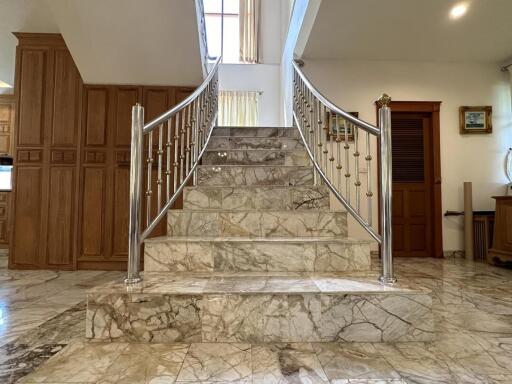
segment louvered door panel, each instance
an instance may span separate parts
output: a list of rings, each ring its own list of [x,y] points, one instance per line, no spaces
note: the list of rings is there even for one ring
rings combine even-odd
[[[393,253],[397,256],[430,256],[432,243],[430,219],[431,196],[429,184],[431,177],[428,162],[431,128],[431,120],[429,115],[397,112],[392,114],[393,196]]]

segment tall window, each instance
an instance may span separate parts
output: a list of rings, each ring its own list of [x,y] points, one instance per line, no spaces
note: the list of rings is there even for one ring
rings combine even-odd
[[[204,0],[205,20],[209,55],[215,57],[222,55],[224,63],[240,63],[240,44],[239,21],[239,0]]]

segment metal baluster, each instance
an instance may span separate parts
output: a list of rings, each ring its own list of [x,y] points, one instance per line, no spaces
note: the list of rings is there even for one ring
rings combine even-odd
[[[368,225],[372,226],[372,197],[373,195],[371,183],[372,182],[371,173],[371,162],[372,158],[371,154],[370,133],[366,132],[366,154],[365,158],[367,167],[367,189],[366,193],[367,199],[367,219]]]
[[[353,155],[355,159],[354,163],[355,181],[354,186],[355,184],[355,189],[356,209],[357,213],[360,214],[360,187],[361,185],[359,171],[359,158],[360,156],[358,142],[358,127],[353,125],[354,143],[354,151]]]
[[[330,168],[330,178],[332,181],[335,175],[335,168],[334,159],[335,161],[334,152],[334,144],[335,138],[333,132],[331,132],[331,128],[332,124],[330,124],[327,131],[329,142],[330,158],[329,156]],[[335,120],[336,124],[338,120],[338,117],[336,114]]]
[[[151,214],[152,180],[152,168],[153,158],[152,154],[153,138],[153,132],[148,133],[148,146],[147,169],[147,184],[146,197],[147,195],[146,204],[146,226],[149,226],[151,219]]]
[[[350,123],[345,120],[344,123],[344,136],[345,144],[344,142],[345,156],[345,177],[346,181],[345,185],[346,189],[346,195],[347,201],[350,205],[351,202],[351,198],[350,179],[351,176],[350,171],[350,164],[349,151],[350,147],[349,142],[349,137],[348,132]]]
[[[190,122],[191,118],[191,111],[190,107],[186,107],[187,112],[187,116],[186,133],[186,155],[185,164],[186,174],[188,174],[189,170],[191,167],[190,163],[191,161],[191,126]]]
[[[174,134],[174,161],[173,165],[174,169],[173,176],[173,193],[176,192],[177,188],[178,170],[178,149],[179,151],[178,143],[180,124],[181,112],[177,112],[175,119]]]
[[[179,133],[180,135],[180,154],[179,158],[180,178],[180,184],[183,183],[184,175],[184,170],[185,148],[185,133],[186,115],[186,111],[185,109],[181,115],[181,124]]]
[[[323,121],[325,118],[325,109],[322,103],[320,101],[319,103],[319,112],[318,125],[316,129],[315,136],[316,140],[315,157],[315,161],[316,161],[321,165],[322,144],[321,139],[322,127]]]
[[[166,202],[170,199],[171,195],[170,186],[171,165],[171,161],[172,133],[172,117],[167,121],[166,152]]]
[[[163,126],[161,123],[158,128],[158,144],[157,159],[158,163],[157,180],[157,211],[160,212],[162,203],[162,168],[163,146]]]
[[[341,193],[342,170],[343,166],[342,167],[341,154],[341,140],[342,142],[341,135],[339,121],[339,119],[336,119],[336,139],[337,153],[338,163],[336,167],[337,169],[337,173],[338,189]]]
[[[193,151],[193,165],[195,165],[198,161],[198,144],[197,139],[198,141],[197,132],[197,100],[194,100],[193,104],[192,105],[192,117],[191,121],[193,137],[192,147]],[[197,168],[194,169],[193,180],[193,185],[196,186],[197,184]]]
[[[325,119],[323,126],[323,131],[321,134],[322,141],[323,165],[323,169],[326,175],[327,173],[328,175],[328,148],[327,143],[328,133],[330,122],[331,117],[333,114],[333,112],[329,110],[329,118],[325,118],[324,121]]]

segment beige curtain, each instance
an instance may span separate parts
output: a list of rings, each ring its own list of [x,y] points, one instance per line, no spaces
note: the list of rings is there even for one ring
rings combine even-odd
[[[239,0],[239,10],[240,14],[239,17],[240,39],[240,62],[247,63],[255,63],[259,62],[259,30],[260,0]]]
[[[219,105],[218,126],[258,126],[259,97],[259,93],[255,91],[220,91],[219,96]]]

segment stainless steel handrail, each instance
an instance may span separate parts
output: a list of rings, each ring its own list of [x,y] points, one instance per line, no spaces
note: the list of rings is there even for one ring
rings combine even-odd
[[[141,281],[140,270],[140,250],[143,242],[161,221],[192,178],[195,186],[197,179],[197,167],[211,137],[212,130],[217,120],[218,108],[218,72],[220,57],[204,81],[192,94],[165,113],[144,125],[144,108],[138,104],[132,108],[132,133],[130,175],[129,237],[128,261],[128,271],[125,284],[134,284]],[[146,177],[145,223],[141,225],[142,181]],[[142,164],[144,155],[147,165],[146,171],[144,176]],[[147,151],[143,149],[146,144]],[[156,196],[152,196],[156,190]]]
[[[337,106],[330,101],[317,89],[313,85],[307,77],[302,71],[299,66],[295,61],[292,61],[292,64],[295,69],[297,73],[308,88],[319,101],[333,112],[366,131],[374,135],[379,136],[380,134],[380,129],[377,127],[371,124],[359,119],[347,112]]]
[[[145,135],[150,132],[158,126],[166,121],[175,114],[179,111],[183,109],[194,101],[200,93],[204,90],[218,70],[219,65],[222,57],[218,57],[214,63],[214,65],[212,69],[209,73],[207,77],[199,87],[195,91],[182,101],[163,114],[144,125],[143,131]]]
[[[314,184],[321,182],[326,185],[351,216],[377,241],[381,249],[382,267],[379,281],[384,284],[393,284],[396,280],[393,271],[391,218],[392,212],[392,189],[391,122],[390,97],[384,94],[379,100],[379,127],[374,126],[355,117],[340,108],[323,96],[304,74],[297,63],[292,62],[294,71],[293,80],[293,118],[314,168]],[[380,148],[379,155],[380,186],[379,195],[380,223],[380,234],[373,226],[372,221],[373,201],[371,165],[372,164],[371,137],[377,139]],[[366,188],[367,214],[365,219],[361,210],[361,196],[362,182],[360,176],[360,130],[366,133],[365,157],[367,167]],[[355,203],[350,199],[354,191]],[[353,157],[353,170],[350,162]]]

